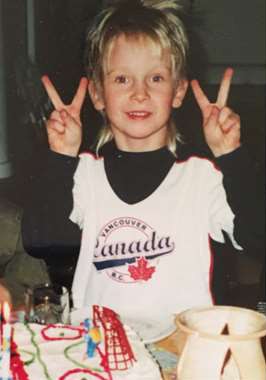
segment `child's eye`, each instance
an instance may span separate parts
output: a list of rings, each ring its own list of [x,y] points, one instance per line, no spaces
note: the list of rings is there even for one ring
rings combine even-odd
[[[120,76],[115,77],[115,82],[121,84],[126,84],[128,82],[128,78],[127,80],[126,76],[122,75],[118,75]]]
[[[164,79],[162,75],[154,75],[152,78],[152,82],[160,82],[164,80],[162,79]]]

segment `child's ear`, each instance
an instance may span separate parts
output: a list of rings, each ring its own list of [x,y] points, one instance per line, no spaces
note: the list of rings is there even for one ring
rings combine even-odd
[[[97,111],[101,111],[105,108],[104,105],[103,97],[101,91],[96,85],[93,81],[89,81],[88,87],[88,91],[91,99],[94,106]]]
[[[182,104],[184,98],[186,94],[188,86],[188,82],[186,79],[182,79],[178,81],[178,83],[177,87],[175,91],[175,95],[172,104],[173,108],[179,108]]]

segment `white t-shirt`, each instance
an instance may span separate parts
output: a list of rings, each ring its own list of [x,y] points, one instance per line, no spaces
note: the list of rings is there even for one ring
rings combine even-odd
[[[73,282],[73,295],[74,307],[79,308],[94,304],[110,307],[125,318],[161,319],[192,307],[213,304],[210,288],[210,277],[212,261],[209,236],[220,242],[224,242],[222,230],[226,231],[231,237],[236,247],[240,248],[233,240],[233,224],[234,216],[227,202],[222,182],[222,174],[210,161],[196,157],[192,157],[186,161],[174,163],[167,176],[155,191],[143,201],[131,205],[124,202],[115,194],[108,181],[105,171],[103,158],[97,159],[89,154],[82,155],[74,178],[75,182],[73,190],[74,206],[70,218],[82,228],[81,250]]]

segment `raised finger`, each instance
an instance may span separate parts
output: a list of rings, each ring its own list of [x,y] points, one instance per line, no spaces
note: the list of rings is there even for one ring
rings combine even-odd
[[[215,106],[214,105],[211,109],[210,113],[204,124],[204,128],[207,130],[214,130],[218,124],[219,113],[220,113],[219,109]]]
[[[209,104],[210,104],[209,100],[201,88],[198,81],[196,80],[192,80],[191,83],[191,87],[194,94],[196,100],[201,110],[204,111]]]
[[[53,105],[54,105],[55,109],[59,111],[63,109],[65,106],[60,97],[57,91],[54,86],[50,80],[48,76],[44,75],[46,76],[42,76],[41,80]]]
[[[233,75],[234,72],[232,68],[227,68],[224,73],[219,90],[216,103],[220,109],[221,108],[224,107],[227,103],[228,98],[231,84],[231,82]]]
[[[73,99],[72,104],[77,110],[81,110],[83,104],[87,91],[88,85],[88,81],[86,77],[82,77],[79,83],[79,85],[76,93]]]

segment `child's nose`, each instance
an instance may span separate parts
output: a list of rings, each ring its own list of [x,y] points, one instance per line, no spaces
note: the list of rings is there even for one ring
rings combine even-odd
[[[143,102],[145,100],[149,97],[147,86],[145,82],[136,82],[134,85],[133,89],[132,98],[137,101],[139,102]]]

